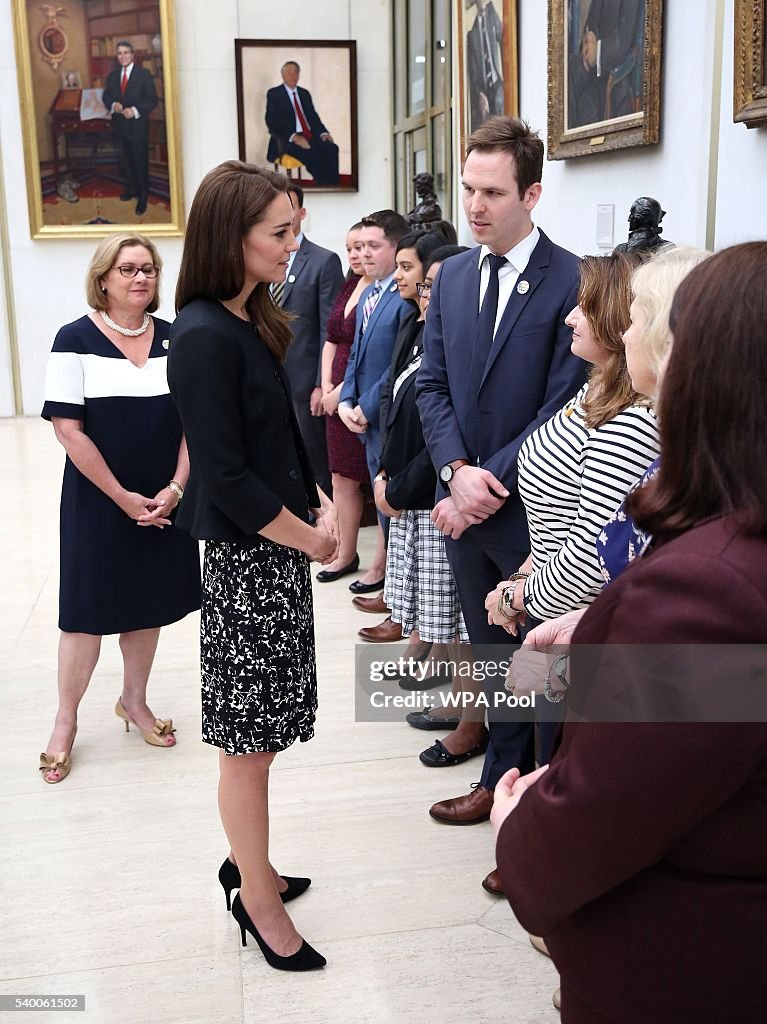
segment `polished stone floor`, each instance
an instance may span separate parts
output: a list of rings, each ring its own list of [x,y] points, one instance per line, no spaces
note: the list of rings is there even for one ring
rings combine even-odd
[[[112,711],[121,686],[117,638],[106,638],[92,685],[82,705],[72,773],[61,785],[44,786],[36,769],[55,711],[58,567],[58,498],[63,455],[48,424],[36,419],[0,420],[0,704],[3,732],[0,994],[86,994],[86,1014],[27,1012],[23,1020],[109,1024],[416,1024],[444,1019],[469,1024],[554,1024],[559,1018],[550,1001],[557,977],[551,962],[534,951],[506,903],[486,895],[479,883],[494,861],[490,824],[461,829],[439,826],[426,813],[432,801],[466,792],[479,775],[480,761],[438,771],[421,767],[416,754],[435,738],[400,723],[355,723],[352,693],[355,629],[378,620],[353,610],[345,580],[315,588],[321,707],[315,740],[279,755],[272,774],[272,861],[285,873],[312,875],[310,892],[289,907],[299,929],[330,961],[324,972],[290,976],[269,969],[253,944],[241,950],[238,930],[226,910],[215,872],[227,848],[216,812],[217,752],[200,742],[196,616],[163,631],[150,689],[151,705],[160,717],[173,717],[179,743],[172,751],[148,747],[134,730],[127,735]],[[361,539],[363,566],[373,547],[369,529]]]

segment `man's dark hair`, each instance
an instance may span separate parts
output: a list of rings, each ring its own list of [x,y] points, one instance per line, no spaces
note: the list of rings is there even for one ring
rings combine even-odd
[[[290,179],[287,189],[288,193],[294,193],[298,202],[299,208],[302,208],[304,204],[304,192],[301,186],[294,184]]]
[[[411,231],[411,227],[406,219],[395,211],[389,209],[374,212],[362,218],[362,227],[378,227],[382,229],[385,236],[388,241],[395,244],[403,237]]]
[[[526,192],[532,185],[541,182],[544,156],[544,145],[537,132],[533,132],[527,122],[516,118],[505,116],[493,116],[484,121],[468,138],[466,142],[467,157],[472,151],[485,152],[504,152],[514,161],[515,173],[520,198],[524,198]]]
[[[129,41],[125,40],[121,40],[116,44],[115,51],[121,47],[127,48],[133,53],[135,52],[133,44]]]
[[[301,70],[300,66],[297,61],[293,60],[287,60],[281,67],[281,73],[286,66],[290,65],[295,66],[300,75]]]

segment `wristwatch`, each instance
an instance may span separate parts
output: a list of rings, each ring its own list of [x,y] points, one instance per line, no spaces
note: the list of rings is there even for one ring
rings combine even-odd
[[[459,459],[442,466],[439,472],[439,478],[443,483],[448,484],[453,478],[458,468],[468,464],[467,460]]]

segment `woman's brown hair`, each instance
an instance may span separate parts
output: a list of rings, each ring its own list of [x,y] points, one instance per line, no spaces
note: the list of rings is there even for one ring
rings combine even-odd
[[[287,192],[289,183],[285,176],[245,162],[232,160],[221,164],[208,173],[199,186],[190,210],[175,298],[176,312],[195,299],[226,300],[240,295],[245,279],[245,271],[242,242],[252,227],[263,219],[266,209],[278,194]],[[268,282],[259,282],[248,297],[245,307],[261,338],[278,359],[283,360],[291,340],[290,322],[292,317],[272,300]]]
[[[633,389],[627,367],[622,335],[629,325],[632,296],[632,273],[642,260],[634,254],[614,253],[606,256],[585,256],[581,263],[581,280],[578,298],[579,305],[590,326],[594,339],[608,355],[605,364],[592,370],[589,380],[589,387],[583,404],[585,425],[592,429],[601,426],[632,405],[648,403]]]
[[[678,288],[671,308],[670,325],[673,339],[669,361],[663,378],[659,406],[662,462],[657,477],[631,494],[626,506],[639,525],[658,539],[668,539],[709,518],[740,512],[744,529],[767,534],[767,416],[765,412],[765,386],[767,371],[767,241],[736,245],[710,257],[691,271]]]

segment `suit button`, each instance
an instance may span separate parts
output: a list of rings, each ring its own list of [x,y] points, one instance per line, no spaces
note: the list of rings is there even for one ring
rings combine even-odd
[[[289,471],[289,476],[292,480],[296,481],[299,479],[299,475],[297,471],[293,469]]]

